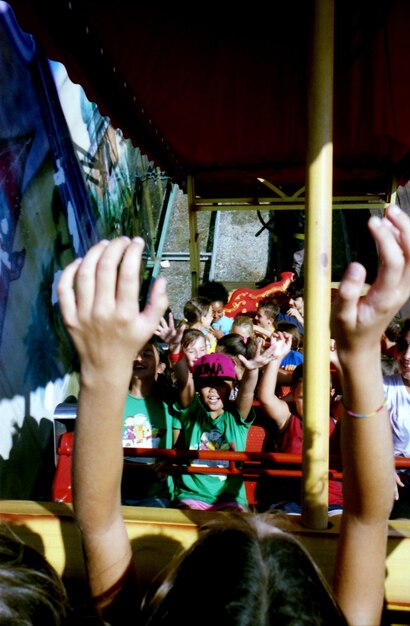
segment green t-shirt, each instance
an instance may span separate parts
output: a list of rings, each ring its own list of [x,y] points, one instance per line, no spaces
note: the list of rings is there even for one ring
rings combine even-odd
[[[232,450],[241,451],[245,450],[248,430],[255,417],[253,408],[246,421],[242,420],[240,415],[234,403],[230,404],[229,408],[213,421],[204,407],[198,395],[194,399],[190,406],[182,410],[177,403],[174,407],[173,427],[181,430],[179,442],[182,448],[194,450]],[[211,504],[222,502],[236,502],[247,508],[246,490],[241,476],[198,474],[183,474],[174,478],[175,501],[187,499],[199,500]],[[197,465],[206,465],[210,467],[228,467],[228,461],[213,461],[195,460],[190,463]]]
[[[123,448],[172,448],[172,418],[170,414],[168,405],[160,399],[155,397],[149,397],[138,399],[128,394],[126,401],[123,418],[123,431],[122,436]],[[136,499],[151,497],[165,498],[172,499],[173,491],[173,481],[171,476],[164,480],[159,479],[149,466],[156,462],[155,457],[125,457],[127,461],[147,464],[147,472],[134,472],[132,485],[128,479],[126,488],[129,496],[134,495]]]

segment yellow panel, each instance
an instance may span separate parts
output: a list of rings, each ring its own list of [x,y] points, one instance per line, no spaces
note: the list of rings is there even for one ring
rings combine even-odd
[[[84,592],[85,573],[80,535],[74,519],[71,505],[62,503],[44,503],[28,501],[1,501],[0,506],[0,522],[10,525],[21,539],[41,551],[55,568],[73,588]],[[123,507],[123,512],[133,549],[141,586],[145,588],[179,551],[190,546],[197,538],[198,526],[212,518],[229,515],[229,513],[213,513],[137,507]],[[410,520],[392,520],[389,524],[389,534],[386,564],[386,601],[389,609],[410,609]],[[321,532],[301,527],[298,516],[294,516],[295,533],[312,555],[327,579],[331,580],[337,544],[340,516],[329,517],[329,528]]]

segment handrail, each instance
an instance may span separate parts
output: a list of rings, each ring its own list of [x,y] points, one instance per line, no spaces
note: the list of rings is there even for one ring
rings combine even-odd
[[[226,451],[194,450],[148,448],[123,448],[124,457],[138,457],[162,459],[169,462],[166,469],[171,475],[182,474],[191,474],[240,475],[246,480],[263,476],[270,476],[294,478],[302,478],[302,454],[247,451],[239,452],[230,450]],[[341,460],[340,456],[330,455],[330,463],[334,468],[329,467],[328,472],[329,479],[342,480]],[[206,465],[178,465],[178,461],[191,461],[189,460],[212,461],[228,461],[228,467],[210,467]],[[395,465],[396,469],[410,468],[410,458],[404,457],[395,457]],[[272,464],[298,466],[298,469],[266,467],[263,463],[270,463]],[[138,462],[124,460],[128,467],[132,465],[138,468]],[[337,466],[341,469],[333,469]],[[237,465],[242,462],[242,466]]]
[[[250,504],[254,504],[254,490],[259,477],[278,477],[294,479],[300,479],[303,473],[302,454],[294,454],[278,452],[243,451],[225,450],[203,450],[148,448],[123,448],[124,464],[128,471],[137,470],[142,467],[146,467],[146,463],[138,462],[138,458],[153,459],[164,463],[163,470],[171,475],[194,474],[207,474],[233,476],[241,476],[247,486],[247,496]],[[71,461],[74,439],[74,432],[68,432],[61,437],[58,448],[59,462],[57,466],[55,479],[53,483],[53,500],[71,502]],[[329,461],[328,478],[332,480],[342,480],[343,476],[340,455],[331,455]],[[396,457],[395,464],[397,469],[410,468],[410,458]],[[214,467],[205,463],[208,461],[218,461],[225,462],[223,467]],[[198,461],[203,463],[189,464],[190,461]]]
[[[293,453],[273,452],[241,451],[226,450],[226,451],[179,449],[145,448],[126,448],[123,448],[124,456],[131,457],[148,457],[155,458],[175,459],[179,460],[183,459],[190,460],[194,459],[205,460],[226,460],[250,462],[269,461],[273,463],[301,465],[302,461],[302,455]],[[394,457],[396,469],[410,468],[410,457]],[[341,457],[337,455],[330,455],[330,463],[334,465],[341,466]]]

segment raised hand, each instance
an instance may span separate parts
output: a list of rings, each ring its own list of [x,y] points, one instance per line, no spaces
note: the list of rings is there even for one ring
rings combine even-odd
[[[359,352],[374,343],[375,337],[380,338],[393,317],[410,296],[410,218],[393,204],[387,209],[385,218],[371,217],[369,221],[369,229],[377,245],[381,262],[376,279],[364,297],[361,295],[366,275],[365,267],[358,263],[351,263],[345,272],[332,308],[331,327],[333,336],[337,342],[339,358],[343,359],[346,350]]]
[[[165,279],[159,277],[152,287],[150,299],[143,311],[139,311],[140,267],[144,243],[141,238],[130,239],[126,237],[120,237],[110,241],[100,241],[89,250],[83,259],[78,259],[66,267],[61,276],[57,289],[62,317],[80,356],[82,376],[86,372],[104,372],[104,366],[114,375],[117,366],[123,372],[124,365],[131,364],[136,354],[153,334],[168,305]]]
[[[237,355],[247,370],[262,368],[263,367],[272,360],[282,360],[285,355],[291,350],[292,335],[285,332],[276,332],[278,333],[273,333],[269,341],[268,346],[263,352],[261,349],[261,342],[258,342],[257,349],[253,358],[251,359],[247,359],[241,355]]]
[[[182,324],[176,329],[174,319],[172,313],[170,313],[168,322],[162,317],[156,330],[155,333],[157,335],[165,342],[172,346],[176,346],[180,344],[183,334],[187,324]]]

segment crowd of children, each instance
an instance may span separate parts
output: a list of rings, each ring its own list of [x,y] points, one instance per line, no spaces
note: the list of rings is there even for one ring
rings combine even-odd
[[[255,419],[254,405],[258,397],[258,387],[263,368],[272,358],[279,367],[278,393],[282,398],[285,382],[290,383],[291,372],[304,358],[300,350],[301,336],[297,327],[290,322],[278,322],[294,334],[292,356],[281,352],[281,343],[275,338],[273,321],[271,334],[266,334],[263,341],[258,332],[261,310],[278,313],[279,307],[274,299],[264,300],[255,315],[243,314],[231,319],[223,313],[229,295],[222,283],[211,281],[200,286],[200,295],[187,301],[184,307],[185,319],[176,322],[171,312],[161,319],[155,334],[136,357],[123,417],[123,446],[127,449],[126,464],[122,480],[122,503],[143,506],[167,506],[217,510],[238,508],[245,511],[248,506],[243,478],[239,475],[193,472],[166,476],[164,465],[151,458],[132,455],[136,448],[177,448],[190,450],[241,451],[246,449],[249,428]],[[190,462],[192,467],[200,465],[211,468],[229,468],[229,460],[214,460],[196,459]],[[144,474],[137,475],[132,469],[132,463],[138,463]],[[167,359],[160,358],[166,345]],[[276,382],[271,387],[272,394],[276,388]],[[273,418],[266,409],[268,420]],[[170,379],[171,385],[163,384]]]
[[[139,274],[144,241],[122,237],[94,245],[85,256],[66,267],[59,281],[58,294],[63,318],[81,360],[81,380],[73,468],[73,501],[75,518],[80,530],[89,585],[96,613],[90,613],[88,623],[118,625],[127,623],[160,624],[223,623],[238,625],[275,624],[360,625],[382,623],[388,522],[395,493],[394,455],[408,456],[408,422],[410,367],[410,320],[405,320],[397,334],[396,353],[399,373],[383,377],[381,365],[382,338],[394,315],[410,296],[410,219],[395,206],[390,206],[384,218],[370,217],[369,229],[379,249],[381,261],[376,280],[362,297],[366,269],[358,263],[351,263],[345,271],[331,314],[332,360],[340,377],[344,408],[341,424],[329,421],[330,439],[339,429],[343,464],[343,506],[331,590],[308,552],[284,526],[285,516],[248,514],[242,482],[216,471],[206,475],[183,474],[171,484],[155,465],[155,448],[181,444],[194,450],[215,446],[242,449],[252,417],[256,389],[265,414],[277,425],[283,449],[300,450],[303,427],[303,366],[298,364],[292,375],[292,403],[274,393],[283,359],[291,350],[293,335],[277,328],[265,342],[230,333],[220,336],[220,348],[209,352],[185,324],[175,324],[172,315],[164,316],[168,302],[165,282],[161,277],[155,281],[146,308],[139,310]],[[121,507],[124,444],[130,451],[137,442],[152,450],[144,479],[137,478],[131,496],[137,505],[155,499],[155,506],[165,506],[173,498],[179,508],[232,511],[230,515],[216,518],[201,529],[193,545],[170,563],[168,573],[143,596]],[[80,623],[72,611],[62,582],[43,556],[3,531],[0,537],[0,612],[3,623],[54,624]],[[273,508],[292,512],[299,505],[296,498]],[[211,612],[203,609],[203,598],[211,599]],[[188,355],[189,347],[198,342],[199,353]],[[169,363],[174,367],[170,381],[164,375]],[[340,485],[335,485],[336,505],[340,507]],[[398,488],[405,488],[403,476],[397,478]]]
[[[173,485],[179,506],[238,508],[242,517],[227,517],[207,529],[173,567],[161,585],[142,607],[132,552],[120,506],[123,451],[121,435],[124,417],[124,403],[137,356],[156,332],[168,346],[178,397],[174,406],[173,425],[186,446],[198,449],[215,438],[219,445],[244,446],[246,429],[251,421],[259,373],[262,368],[261,393],[267,414],[284,430],[294,425],[299,440],[303,416],[301,377],[296,369],[293,387],[295,412],[275,396],[274,381],[280,362],[290,348],[291,336],[282,331],[270,333],[269,342],[259,342],[252,358],[237,354],[244,370],[235,399],[230,399],[236,374],[232,358],[224,352],[208,352],[189,365],[181,343],[185,328],[162,319],[167,306],[166,283],[159,277],[151,290],[150,301],[141,313],[138,308],[138,279],[143,241],[123,238],[97,244],[83,258],[66,267],[57,289],[64,320],[81,358],[81,379],[73,469],[74,512],[81,531],[90,588],[100,614],[111,624],[123,624],[132,614],[136,623],[207,623],[211,615],[201,609],[204,597],[212,599],[212,612],[218,623],[245,624],[299,623],[320,624],[379,624],[382,615],[387,535],[386,528],[394,496],[393,445],[380,365],[382,333],[410,294],[410,219],[395,206],[388,208],[385,219],[370,218],[369,229],[376,242],[382,260],[376,281],[362,299],[365,270],[358,262],[348,265],[332,310],[331,331],[336,342],[343,387],[344,414],[340,424],[343,465],[343,504],[332,594],[310,558],[293,537],[273,524],[276,516],[257,518],[242,512],[245,505],[240,485],[220,479],[215,467],[212,486],[192,480],[191,475]],[[407,354],[410,337],[402,336],[402,381],[406,386],[408,366]],[[95,276],[92,290],[85,276]]]
[[[185,319],[175,322],[171,313],[161,319],[155,334],[136,358],[124,412],[123,445],[129,448],[177,448],[190,450],[243,451],[247,446],[247,437],[257,410],[258,424],[270,421],[275,435],[268,442],[271,452],[302,453],[303,415],[303,292],[290,286],[287,296],[282,293],[280,299],[273,296],[261,300],[255,313],[229,317],[223,312],[230,296],[222,283],[211,281],[200,286],[199,296],[188,301],[184,308]],[[191,459],[192,473],[167,475],[162,464],[151,458],[133,457],[131,452],[125,458],[128,462],[122,478],[122,503],[146,506],[166,506],[217,510],[248,509],[242,477],[212,472],[212,468],[228,468],[228,460]],[[395,317],[383,335],[381,344],[382,352],[390,326],[394,325],[397,342],[390,342],[389,353],[401,371],[384,379],[389,402],[396,455],[406,456],[407,419],[395,417],[399,412],[395,407],[400,401],[400,415],[406,411],[409,396],[405,383],[409,367],[402,344],[410,325],[400,324]],[[301,513],[301,480],[288,478],[264,481],[255,507],[260,511],[281,509],[289,513]],[[342,414],[340,368],[333,338],[330,353],[329,399],[329,458],[340,459],[340,423]],[[396,500],[392,515],[409,517],[408,471],[397,472]],[[342,481],[330,478],[328,484],[328,500],[329,514],[340,513],[343,507]],[[129,470],[130,462],[146,464],[144,476]],[[195,473],[194,466],[208,466],[209,473]],[[395,400],[401,392],[403,400]]]
[[[172,313],[161,319],[155,333],[136,357],[123,416],[123,446],[131,452],[125,456],[127,468],[122,477],[122,503],[131,505],[209,509],[248,509],[242,477],[211,473],[211,468],[228,468],[229,461],[196,459],[189,462],[192,466],[210,467],[208,474],[187,473],[175,476],[167,475],[162,464],[151,458],[132,456],[135,448],[178,448],[190,450],[241,451],[246,449],[249,429],[255,419],[255,404],[259,423],[269,420],[274,426],[275,436],[267,442],[273,452],[302,453],[303,413],[303,293],[290,285],[287,296],[282,293],[280,299],[273,296],[261,300],[255,313],[227,317],[224,311],[229,295],[222,282],[211,281],[200,286],[199,296],[188,301],[184,308],[185,319],[175,322]],[[388,353],[397,365],[394,374],[383,377],[390,412],[396,456],[410,456],[407,446],[409,428],[407,416],[410,395],[406,385],[410,363],[405,342],[410,334],[410,323],[394,317],[383,334],[381,344],[382,358]],[[282,478],[281,480],[264,481],[256,507],[259,511],[279,509],[290,513],[301,512],[301,483],[299,479]],[[340,458],[340,422],[342,414],[340,368],[333,338],[330,352],[329,458]],[[410,517],[408,470],[397,472],[396,501],[391,516]],[[329,513],[340,513],[343,507],[342,482],[331,478],[328,484]],[[130,471],[131,463],[138,463],[144,474]],[[386,351],[387,336],[391,336],[394,328],[395,334]]]

